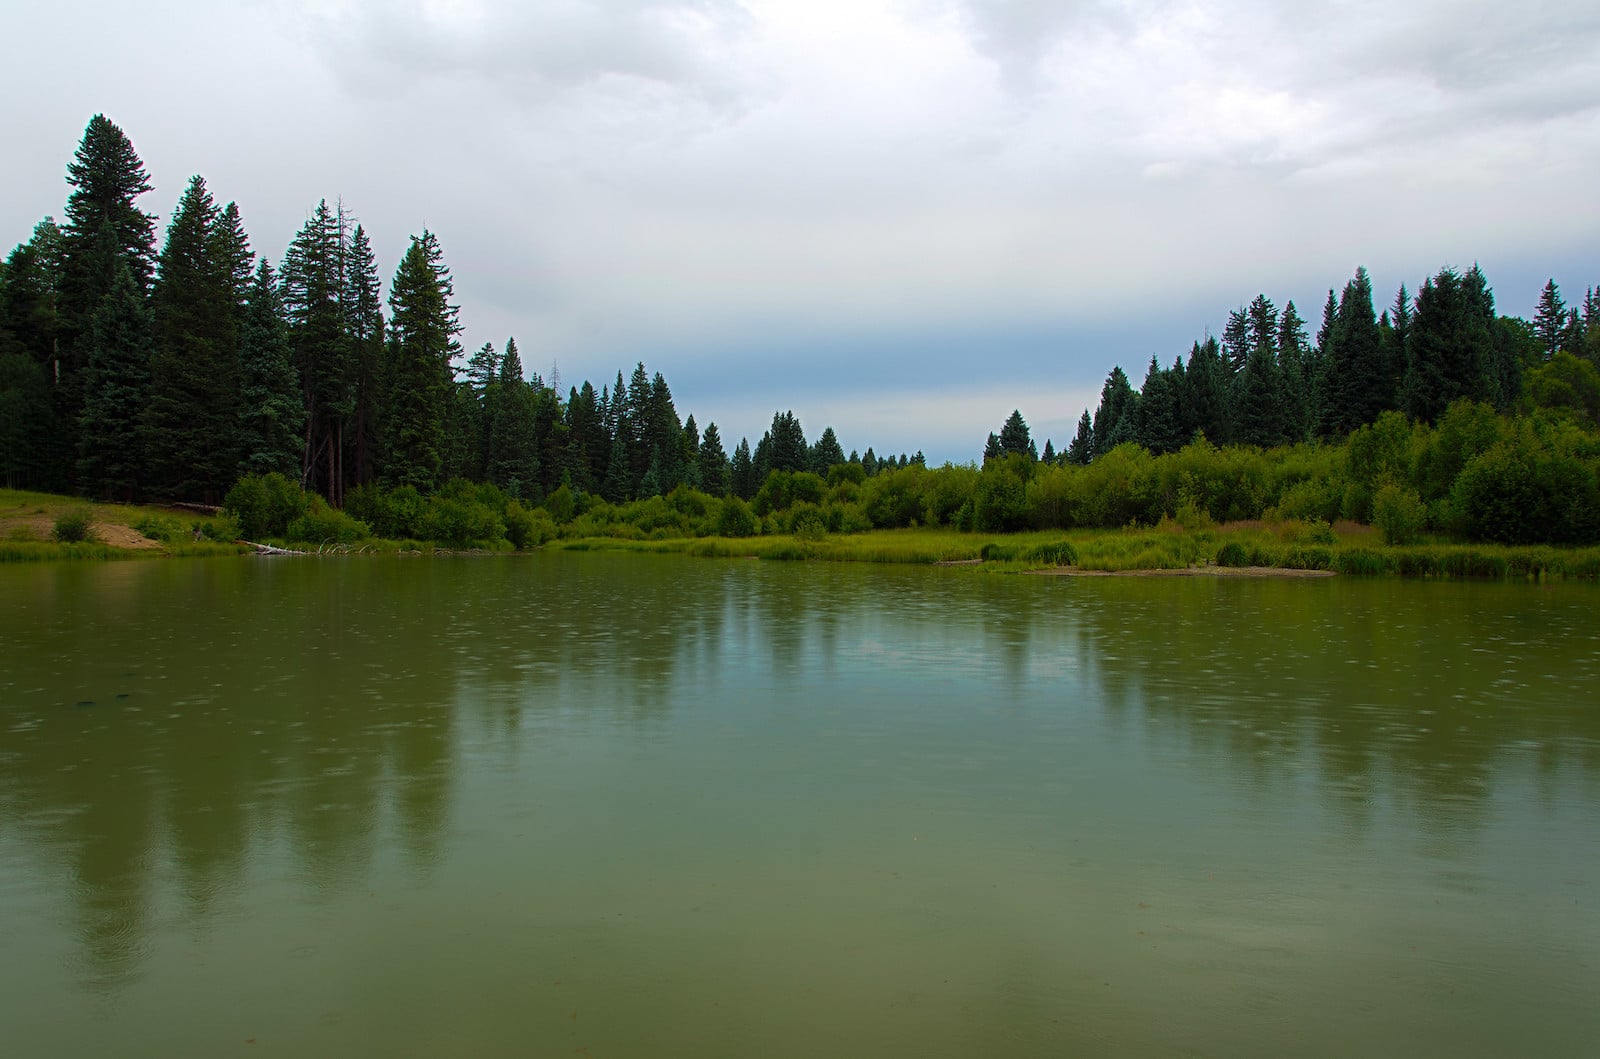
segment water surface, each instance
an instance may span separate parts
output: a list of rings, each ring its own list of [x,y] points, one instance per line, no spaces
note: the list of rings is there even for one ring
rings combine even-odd
[[[1594,586],[1001,577],[978,571],[560,554],[485,560],[208,560],[0,567],[0,1023],[14,1055],[1116,1055],[1589,1054],[1600,1035],[1600,644]]]

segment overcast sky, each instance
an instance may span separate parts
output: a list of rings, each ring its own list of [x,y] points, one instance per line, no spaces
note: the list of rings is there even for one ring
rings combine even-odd
[[[412,233],[433,229],[454,272],[468,349],[515,335],[528,369],[600,385],[640,360],[671,383],[679,411],[755,442],[777,409],[793,409],[812,438],[832,423],[846,449],[925,450],[932,460],[971,460],[1013,407],[1060,447],[1116,362],[1139,384],[1152,353],[1166,364],[1257,292],[1295,303],[1314,331],[1327,291],[1366,264],[1381,302],[1446,265],[1483,264],[1504,312],[1528,315],[1547,276],[1574,302],[1600,278],[1600,6],[1590,0],[1273,3],[1256,0],[615,0],[260,0],[235,3],[62,1],[0,4],[0,38],[13,102],[0,111],[0,243],[22,242],[40,217],[62,213],[65,168],[90,116],[102,111],[129,134],[156,187],[140,204],[166,221],[190,174],[202,173],[219,201],[237,200],[255,248],[276,262],[319,198],[342,199],[369,229],[386,279]]]

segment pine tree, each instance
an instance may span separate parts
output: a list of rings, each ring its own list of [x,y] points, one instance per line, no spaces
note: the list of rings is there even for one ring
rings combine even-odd
[[[1185,391],[1179,402],[1183,424],[1188,432],[1184,439],[1185,443],[1191,440],[1196,432],[1204,434],[1212,443],[1220,445],[1230,443],[1232,435],[1229,422],[1227,381],[1228,371],[1215,338],[1207,337],[1205,341],[1194,343],[1185,375]]]
[[[1253,347],[1249,315],[1244,306],[1230,312],[1223,334],[1221,349],[1224,364],[1230,377],[1243,369]]]
[[[382,405],[385,392],[385,335],[379,274],[369,238],[361,225],[356,224],[343,257],[340,298],[351,381],[353,385],[353,417],[343,439],[350,455],[347,473],[341,477],[344,485],[370,484],[378,474],[382,434]]]
[[[94,338],[92,320],[122,267],[128,270],[137,297],[146,298],[154,270],[154,218],[135,207],[135,200],[152,189],[145,168],[123,130],[100,113],[90,120],[68,171],[69,195],[61,234],[60,337],[47,372],[54,385],[55,416],[66,436],[59,452],[66,462],[54,470],[60,481],[70,480],[84,400],[83,375]]]
[[[1279,315],[1274,303],[1263,294],[1258,294],[1247,308],[1249,339],[1249,349],[1251,353],[1261,349],[1267,349],[1275,362],[1278,354],[1278,334],[1280,327]]]
[[[1137,417],[1138,397],[1120,366],[1115,366],[1103,386],[1100,405],[1095,414],[1093,426],[1094,440],[1094,457],[1099,458],[1121,443],[1137,440]]]
[[[70,432],[59,429],[55,408],[56,372],[60,370],[62,234],[51,218],[37,224],[29,241],[16,247],[0,268],[0,401],[0,482],[11,488],[63,489],[76,460],[63,449]]]
[[[774,470],[791,471],[805,471],[808,465],[808,446],[801,424],[791,411],[775,413],[769,433],[771,447],[770,462],[760,469],[760,477],[764,480],[766,473]]]
[[[1282,386],[1277,365],[1268,346],[1258,346],[1252,353],[1244,368],[1233,381],[1232,419],[1235,425],[1235,442],[1267,448],[1282,443],[1285,435],[1283,416]]]
[[[77,471],[81,487],[91,494],[108,499],[131,500],[141,495],[145,461],[145,432],[143,416],[147,398],[151,340],[150,325],[144,299],[127,263],[119,260],[115,280],[94,315],[88,340],[88,360],[84,373],[84,403],[78,446]]]
[[[832,427],[828,425],[811,449],[809,456],[809,468],[812,472],[825,477],[833,466],[846,462],[845,455]]]
[[[1052,440],[1047,437],[1046,443],[1044,448],[1040,455],[1040,462],[1049,465],[1054,465],[1057,461],[1057,454],[1054,449]]]
[[[1030,432],[1019,410],[1014,410],[1004,423],[999,434],[998,441],[1002,455],[1021,455],[1031,462],[1037,461],[1038,453]]]
[[[437,485],[443,468],[446,422],[454,392],[450,363],[460,350],[455,338],[460,330],[450,271],[444,266],[437,238],[426,228],[420,236],[413,237],[390,286],[391,330],[396,342],[390,377],[386,478],[394,485],[411,485],[425,492]]]
[[[161,495],[218,502],[236,478],[239,461],[237,426],[241,417],[238,336],[240,311],[239,270],[248,268],[252,257],[235,212],[225,221],[200,176],[194,176],[177,205],[158,264],[159,272],[150,300],[153,345],[150,363],[149,402],[145,417],[149,488]]]
[[[264,258],[259,264],[249,296],[240,342],[240,417],[238,427],[241,474],[264,475],[277,472],[293,481],[299,474],[305,412],[291,357],[281,300],[270,264]]]
[[[1093,432],[1090,414],[1086,409],[1080,418],[1075,436],[1069,444],[1065,457],[1067,463],[1082,466],[1088,465],[1093,455]]]
[[[700,489],[712,495],[720,497],[728,495],[730,487],[730,468],[716,423],[707,423],[699,445],[698,460]]]
[[[538,451],[536,398],[532,387],[523,377],[523,368],[514,338],[509,338],[498,366],[498,374],[492,386],[498,396],[492,409],[493,421],[490,426],[490,435],[494,439],[493,456],[488,468],[488,480],[506,489],[511,495],[535,500],[541,490],[540,460]]]
[[[1381,336],[1373,306],[1370,280],[1365,268],[1359,268],[1341,296],[1324,353],[1324,376],[1327,383],[1323,401],[1321,429],[1326,436],[1342,436],[1375,419],[1379,413],[1395,406],[1395,393],[1392,379],[1385,364]]]
[[[1135,440],[1153,453],[1160,454],[1179,450],[1186,441],[1180,418],[1179,396],[1171,376],[1160,368],[1156,359],[1152,355],[1137,404],[1138,420]]]
[[[1533,325],[1540,342],[1543,357],[1546,361],[1560,351],[1567,322],[1566,306],[1552,277],[1542,290],[1534,315]]]
[[[1482,401],[1491,398],[1492,375],[1489,370],[1493,358],[1492,337],[1463,277],[1446,268],[1425,282],[1418,296],[1408,342],[1408,360],[1404,390],[1406,412],[1410,417],[1433,423],[1453,401],[1465,397]]]
[[[748,440],[742,437],[732,457],[730,470],[731,480],[730,487],[733,495],[748,501],[754,496],[759,484],[755,480],[753,460]]]
[[[1308,436],[1310,427],[1309,412],[1311,400],[1309,376],[1310,365],[1310,352],[1304,325],[1291,299],[1286,305],[1280,318],[1278,337],[1279,367],[1282,388],[1283,410],[1283,428],[1286,441],[1303,442]]]
[[[302,486],[320,491],[336,507],[342,502],[338,462],[343,449],[342,428],[353,403],[353,374],[343,303],[343,250],[340,227],[342,222],[323,200],[289,245],[280,272],[280,289],[285,309],[294,364],[302,384],[303,403],[307,413],[301,475]]]
[[[613,441],[608,466],[601,488],[601,495],[608,502],[614,504],[622,504],[633,498],[634,490],[628,455],[628,444],[623,432],[619,430]],[[626,419],[619,421],[619,425],[625,425]]]

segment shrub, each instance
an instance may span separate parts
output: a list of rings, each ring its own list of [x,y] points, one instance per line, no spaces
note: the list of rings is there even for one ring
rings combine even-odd
[[[224,498],[223,509],[237,519],[239,534],[248,539],[286,536],[289,524],[307,513],[309,502],[307,495],[298,485],[276,471],[263,476],[247,475],[237,481]]]
[[[754,536],[757,532],[757,522],[747,503],[735,496],[730,496],[724,501],[717,525],[717,532],[719,536],[739,538]]]
[[[1227,541],[1219,550],[1216,557],[1217,565],[1223,567],[1242,567],[1249,566],[1251,562],[1250,553],[1239,543],[1235,541]]]
[[[61,543],[74,543],[91,542],[99,540],[93,531],[93,511],[87,507],[75,507],[61,514],[55,521],[52,535],[54,540]]]
[[[319,496],[313,495],[304,514],[289,524],[284,534],[286,538],[293,541],[314,544],[338,543],[348,544],[370,537],[372,532],[368,524],[352,517],[343,511],[333,509]]]
[[[176,540],[183,532],[182,525],[173,519],[148,513],[133,524],[133,528],[146,538],[164,543]]]
[[[1373,499],[1373,520],[1380,530],[1385,543],[1393,545],[1407,545],[1415,543],[1420,536],[1427,518],[1427,508],[1415,492],[1388,481],[1378,489]]]
[[[1060,541],[1035,545],[1023,553],[1022,557],[1025,562],[1043,563],[1055,566],[1070,566],[1078,564],[1078,556],[1076,550],[1070,542]]]
[[[548,512],[541,508],[529,510],[514,498],[508,504],[503,517],[506,529],[506,537],[519,551],[540,546],[556,536],[557,529]]]

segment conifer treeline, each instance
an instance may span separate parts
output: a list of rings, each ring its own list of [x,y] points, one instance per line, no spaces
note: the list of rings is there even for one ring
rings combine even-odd
[[[1527,369],[1549,364],[1561,352],[1600,368],[1600,290],[1589,288],[1580,306],[1567,307],[1553,279],[1545,286],[1533,321],[1496,315],[1493,292],[1476,264],[1463,275],[1447,267],[1426,281],[1414,300],[1402,284],[1390,308],[1375,313],[1370,277],[1360,268],[1338,296],[1330,289],[1321,325],[1312,342],[1292,300],[1280,311],[1264,294],[1231,313],[1220,341],[1208,335],[1166,369],[1152,356],[1141,388],[1135,391],[1120,365],[1110,372],[1093,416],[1085,409],[1067,449],[1058,455],[1047,441],[1046,458],[1082,465],[1126,442],[1136,442],[1156,455],[1179,450],[1201,432],[1215,445],[1242,444],[1265,448],[1317,439],[1340,440],[1386,411],[1400,411],[1416,422],[1433,423],[1457,400],[1471,399],[1510,413],[1522,398]],[[1015,413],[998,435],[990,435],[985,458],[1033,449],[1021,420]]]
[[[394,274],[385,308],[369,235],[341,204],[320,203],[291,242],[278,271],[252,252],[236,204],[218,205],[202,177],[193,177],[174,211],[158,255],[154,219],[135,204],[152,185],[127,135],[101,114],[91,120],[69,168],[64,226],[46,218],[0,269],[0,484],[127,500],[149,498],[218,501],[241,475],[279,473],[340,507],[348,490],[373,482],[428,491],[457,476],[490,483],[535,502],[562,483],[616,502],[667,492],[681,483],[750,498],[770,470],[822,469],[847,459],[830,427],[810,445],[792,413],[779,413],[755,450],[742,438],[730,457],[716,425],[680,419],[667,382],[641,365],[598,391],[587,381],[564,396],[537,374],[526,376],[514,340],[476,350],[457,373],[460,325],[450,272],[433,232],[413,237]],[[871,468],[880,462],[870,449],[862,461]]]
[[[434,233],[414,235],[390,283],[386,309],[371,240],[342,204],[319,203],[275,270],[251,250],[237,205],[216,203],[202,177],[191,178],[156,253],[154,219],[135,204],[152,185],[129,139],[99,114],[91,120],[70,166],[64,225],[47,218],[0,266],[0,484],[123,499],[219,500],[240,475],[279,473],[341,507],[348,490],[370,483],[432,491],[455,477],[488,483],[535,503],[562,484],[616,504],[689,485],[715,495],[755,496],[770,471],[826,471],[837,463],[859,462],[867,475],[921,463],[923,456],[846,455],[831,427],[810,444],[792,412],[780,412],[754,448],[743,438],[729,455],[716,424],[680,418],[667,382],[641,365],[598,390],[588,381],[564,394],[537,373],[526,375],[514,340],[463,356],[452,279]],[[1531,321],[1497,315],[1488,281],[1476,265],[1464,274],[1442,269],[1412,298],[1404,286],[1380,316],[1365,269],[1328,297],[1314,340],[1292,301],[1280,311],[1264,294],[1231,313],[1220,340],[1207,336],[1166,369],[1153,356],[1139,390],[1117,366],[1064,452],[1045,442],[1044,463],[1087,464],[1129,441],[1158,454],[1176,452],[1201,433],[1212,443],[1260,446],[1342,437],[1392,409],[1429,424],[1462,397],[1513,410],[1534,378],[1542,405],[1566,401],[1562,354],[1600,366],[1600,293],[1591,287],[1579,306],[1568,307],[1551,280]],[[983,454],[1040,459],[1021,415],[1014,411]]]

